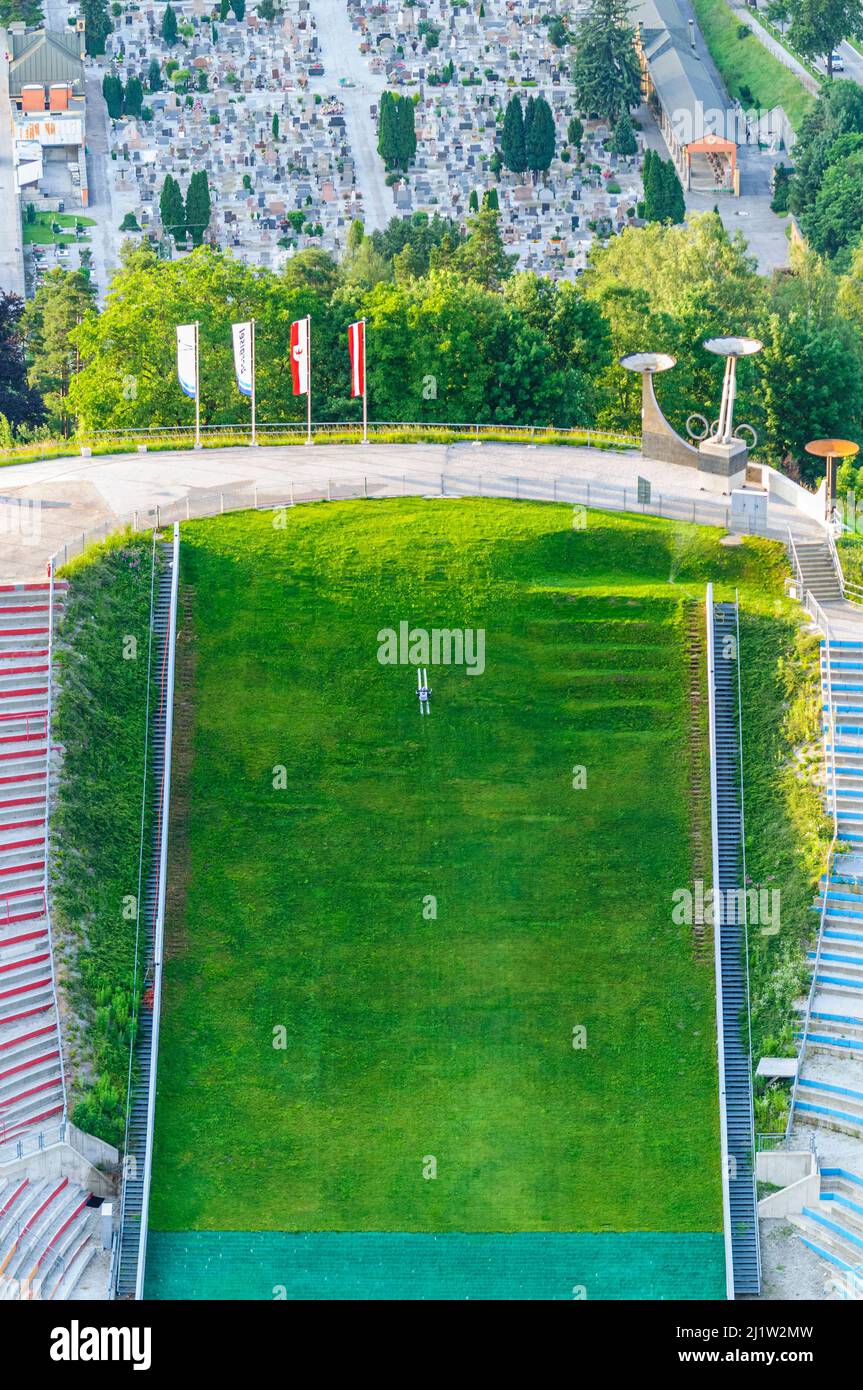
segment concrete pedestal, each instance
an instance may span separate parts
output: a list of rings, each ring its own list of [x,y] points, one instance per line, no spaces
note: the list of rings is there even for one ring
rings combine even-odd
[[[744,442],[736,439],[727,444],[712,440],[703,441],[698,448],[698,471],[704,475],[704,485],[713,491],[728,495],[735,488],[742,487],[746,480],[746,472],[748,460],[748,448]]]

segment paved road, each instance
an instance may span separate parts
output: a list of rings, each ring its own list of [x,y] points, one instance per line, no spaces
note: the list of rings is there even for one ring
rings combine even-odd
[[[370,74],[365,58],[358,51],[359,36],[352,28],[345,0],[311,0],[325,71],[324,78],[310,80],[312,88],[327,93],[336,92],[343,103],[349,145],[356,163],[357,188],[362,192],[362,218],[367,231],[382,229],[393,215],[392,191],[386,187],[384,165],[377,152],[377,132],[370,113],[370,104],[377,103],[386,85],[382,74]],[[354,83],[353,87],[338,88],[338,80],[341,76]]]
[[[202,494],[210,493],[208,510],[219,510],[216,494],[224,490],[226,508],[253,505],[253,487],[260,489],[259,501],[274,504],[288,499],[292,482],[299,501],[311,491],[326,492],[329,483],[336,498],[367,481],[370,495],[440,494],[442,478],[445,492],[587,502],[586,485],[591,503],[621,506],[625,487],[629,507],[635,503],[639,476],[652,483],[655,507],[661,496],[663,514],[723,525],[727,501],[702,490],[703,476],[687,468],[644,459],[637,453],[560,446],[482,445],[372,445],[234,448],[54,460],[0,469],[0,583],[43,576],[48,557],[62,545],[79,541],[82,533],[138,511],[142,525],[151,510],[189,499],[192,514],[203,509]],[[790,523],[800,535],[819,529],[789,507],[771,501],[769,521],[772,533],[785,538]]]
[[[24,274],[21,217],[12,156],[12,121],[8,87],[8,67],[4,55],[8,45],[7,33],[0,28],[0,289],[24,296]]]
[[[863,55],[847,42],[839,44],[839,51],[844,61],[844,72],[835,74],[837,79],[842,78],[856,81],[859,85],[863,85]]]
[[[107,110],[101,92],[103,74],[100,68],[91,67],[86,76],[87,164],[89,191],[89,203],[87,214],[95,219],[96,225],[90,230],[93,271],[100,304],[104,303],[110,275],[118,263],[119,224],[121,217],[113,205],[110,186],[111,176],[107,122]]]

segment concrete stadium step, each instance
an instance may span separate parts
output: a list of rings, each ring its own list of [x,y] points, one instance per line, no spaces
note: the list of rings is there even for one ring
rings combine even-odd
[[[821,1082],[802,1076],[798,1080],[798,1094],[795,1111],[798,1121],[851,1134],[863,1138],[863,1093],[832,1083]]]
[[[843,771],[859,773],[863,767],[863,745],[859,748],[844,737],[835,744],[835,749],[829,741],[825,743],[825,752],[829,765],[835,763],[837,775]]]
[[[58,1200],[69,1185],[69,1178],[31,1181],[24,1178],[4,1203],[4,1194],[0,1194],[0,1274],[4,1273],[26,1233],[37,1223],[52,1204]]]
[[[88,1233],[66,1261],[65,1268],[61,1271],[59,1279],[52,1283],[46,1280],[42,1295],[43,1301],[66,1301],[73,1297],[75,1289],[81,1280],[89,1265],[98,1253],[98,1246],[94,1235]]]
[[[16,690],[23,685],[31,684],[36,680],[40,681],[47,680],[48,666],[47,661],[39,662],[35,661],[25,662],[19,661],[14,664],[0,663],[0,692]]]
[[[50,578],[43,580],[0,584],[0,600],[4,603],[12,603],[18,601],[25,602],[32,601],[28,596],[33,595],[39,596],[48,594],[50,590]],[[67,580],[55,578],[54,583],[55,603],[63,601],[68,592],[69,584]]]
[[[65,1189],[50,1195],[44,1206],[30,1222],[8,1258],[5,1273],[8,1283],[4,1288],[5,1299],[31,1299],[40,1297],[44,1271],[54,1271],[58,1263],[62,1264],[64,1252],[79,1245],[87,1237],[89,1195],[85,1189],[66,1180]]]
[[[44,825],[45,813],[45,795],[31,791],[27,796],[19,797],[6,795],[0,788],[0,826],[4,829],[30,828],[35,821]]]
[[[0,1033],[0,1074],[23,1061],[28,1061],[40,1055],[56,1038],[56,1024],[51,1021],[44,1023],[35,1023],[18,1025],[18,1032],[10,1032],[8,1037]]]
[[[35,881],[28,883],[14,883],[14,874],[0,878],[0,929],[5,925],[22,919],[22,913],[39,910],[40,914],[44,916],[45,908],[44,879],[41,873],[35,874]]]
[[[851,901],[837,900],[831,896],[827,899],[825,915],[825,929],[833,931],[847,931],[852,934],[863,930],[863,919],[861,919],[860,911]],[[823,900],[817,900],[812,906],[812,911],[821,914]]]
[[[863,1178],[857,1173],[843,1167],[827,1165],[822,1167],[820,1171],[821,1183],[821,1198],[824,1199],[831,1194],[837,1194],[845,1197],[855,1203],[863,1210]]]
[[[45,839],[43,826],[39,821],[29,827],[17,827],[14,823],[8,827],[0,824],[0,865],[6,865],[11,863],[15,855],[25,852],[29,854],[44,854]]]
[[[840,1213],[828,1207],[821,1211],[822,1203],[815,1206],[804,1206],[801,1216],[792,1216],[791,1221],[812,1242],[820,1246],[853,1268],[863,1262],[863,1239],[845,1223]]]
[[[817,960],[817,987],[820,992],[828,991],[835,994],[843,994],[856,991],[859,1002],[863,1003],[863,996],[860,992],[863,987],[863,958],[854,955],[849,942],[847,950],[842,948],[842,943],[822,941],[820,957],[814,949],[806,953],[810,972],[814,969]]]
[[[43,1206],[30,1221],[26,1231],[27,1239],[20,1238],[10,1252],[4,1273],[8,1281],[29,1282],[33,1261],[43,1259],[53,1240],[59,1238],[71,1220],[86,1208],[87,1195],[67,1179],[61,1190],[53,1192]]]
[[[64,1110],[62,1087],[58,1094],[37,1105],[30,1107],[13,1122],[0,1123],[0,1146],[13,1146],[20,1140],[26,1138],[29,1133],[51,1124],[57,1124]]]
[[[31,993],[44,981],[51,982],[51,965],[50,952],[46,949],[0,966],[0,1000],[18,998],[23,994]]]
[[[4,845],[0,842],[0,894],[6,889],[19,885],[12,881],[29,872],[42,872],[44,868],[44,839],[34,845],[21,845],[16,848],[14,843]]]
[[[39,1119],[63,1109],[63,1078],[58,1066],[52,1070],[47,1065],[17,1078],[17,1087],[4,1086],[0,1098],[0,1143],[5,1143],[11,1138],[18,1137]]]
[[[31,732],[11,729],[6,733],[0,726],[0,760],[5,763],[12,761],[16,758],[35,757],[47,757],[49,751],[45,731]]]
[[[807,1048],[809,1052],[831,1056],[835,1058],[846,1057],[854,1057],[863,1062],[863,1036],[848,1031],[845,1025],[837,1021],[835,1016],[827,1020],[812,1018],[807,1035]],[[794,1034],[796,1042],[801,1043],[803,1035],[801,1029]]]
[[[53,1009],[54,1002],[53,982],[50,967],[27,981],[8,986],[4,985],[0,986],[0,1024],[20,1021],[46,1009]]]
[[[822,959],[830,961],[836,954],[841,961],[863,965],[863,932],[854,933],[844,930],[837,930],[828,926],[823,932],[821,945]],[[810,958],[814,958],[815,952],[810,952]]]
[[[814,1224],[799,1216],[792,1216],[790,1219],[798,1231],[798,1235],[804,1245],[827,1264],[834,1272],[834,1278],[825,1284],[825,1290],[834,1284],[840,1287],[853,1284],[856,1289],[856,1269],[858,1262],[850,1263],[839,1253],[841,1246],[830,1235],[817,1229]]]
[[[5,1059],[14,1054],[17,1048],[28,1041],[32,1041],[44,1046],[52,1037],[57,1035],[57,1014],[52,1001],[49,1007],[35,1012],[27,1017],[16,1020],[0,1021],[0,1066],[5,1065]]]
[[[822,1179],[820,1199],[817,1204],[812,1205],[814,1210],[845,1229],[850,1237],[863,1238],[863,1207],[860,1202],[841,1193],[826,1190]]]

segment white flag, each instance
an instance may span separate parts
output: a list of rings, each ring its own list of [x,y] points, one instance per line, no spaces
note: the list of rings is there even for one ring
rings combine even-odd
[[[237,383],[240,393],[246,396],[251,396],[253,391],[253,351],[252,328],[251,322],[232,324],[234,361]]]
[[[197,324],[177,325],[177,369],[179,381],[183,392],[194,399],[198,392],[197,369]]]

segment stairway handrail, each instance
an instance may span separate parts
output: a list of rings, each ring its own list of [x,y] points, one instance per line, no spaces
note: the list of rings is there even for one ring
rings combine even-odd
[[[163,677],[164,701],[164,747],[160,804],[157,825],[159,841],[156,913],[153,932],[153,993],[150,1068],[148,1083],[147,1128],[142,1189],[140,1228],[137,1263],[135,1299],[139,1301],[144,1297],[150,1194],[152,1178],[153,1148],[162,982],[170,804],[176,639],[179,579],[179,522],[173,522],[172,548],[172,567],[166,652],[167,665]]]
[[[845,578],[834,535],[832,529],[828,526],[826,530],[828,545],[831,557],[838,580],[843,599],[845,596]]]
[[[816,951],[803,1021],[802,1036],[791,1093],[785,1133],[786,1143],[789,1139],[793,1124],[800,1072],[805,1060],[809,1031],[819,969],[828,901],[829,886],[838,838],[838,820],[835,751],[836,734],[832,690],[830,634],[829,621],[823,607],[811,591],[807,591],[803,605],[824,634],[827,696],[827,735],[829,740],[828,783],[833,815],[833,833],[825,867]]]
[[[837,545],[832,531],[828,529],[827,534],[831,556],[841,589],[842,596],[846,601],[863,607],[863,587],[853,582],[849,582],[846,578]]]
[[[803,588],[803,579],[802,570],[794,539],[793,533],[789,524],[788,533],[794,576],[801,589]]]
[[[738,708],[738,734],[740,777],[740,806],[741,852],[744,889],[747,882],[745,824],[745,790],[743,756],[741,651],[739,617],[739,591],[735,590],[735,628],[737,659]],[[752,1070],[752,1045],[748,920],[748,898],[745,890],[743,894],[743,922],[747,1033],[750,1074]],[[756,1141],[755,1136],[754,1099],[750,1083],[750,1126],[753,1178],[755,1173]],[[759,1286],[761,1282],[761,1258],[760,1241],[756,1239],[756,1252]]]
[[[737,721],[739,758],[741,762],[741,855],[743,874],[743,961],[746,977],[746,1034],[748,1038],[749,1072],[752,1073],[752,1006],[749,995],[749,899],[746,893],[746,822],[743,807],[745,800],[745,784],[743,780],[743,692],[741,672],[741,606],[739,602],[739,590],[734,590],[734,630],[737,641]],[[749,1133],[752,1140],[752,1171],[755,1176],[755,1101],[752,1094],[752,1083],[750,1083]],[[759,1287],[762,1280],[762,1243],[756,1239],[755,1252],[759,1277]]]
[[[720,899],[714,898],[720,902],[718,922],[714,913],[714,959],[716,1002],[717,1060],[719,1103],[721,1171],[726,1287],[726,1297],[730,1302],[734,1300],[734,1284],[730,1194],[730,1166],[727,1123],[721,932],[722,909]],[[716,709],[714,655],[714,617],[713,584],[708,582],[706,589],[706,631],[711,818],[712,883],[716,895],[720,887],[718,830],[718,785],[716,739]]]
[[[123,1231],[125,1224],[128,1174],[127,1167],[134,1057],[137,1038],[137,1027],[140,1011],[140,1002],[137,997],[142,897],[143,844],[146,815],[146,798],[150,757],[150,717],[154,606],[155,566],[157,530],[154,526],[152,535],[149,624],[144,731],[142,794],[136,912],[135,953],[132,999],[135,1012],[131,1032],[129,1050],[121,1193],[119,1219],[119,1232]]]

